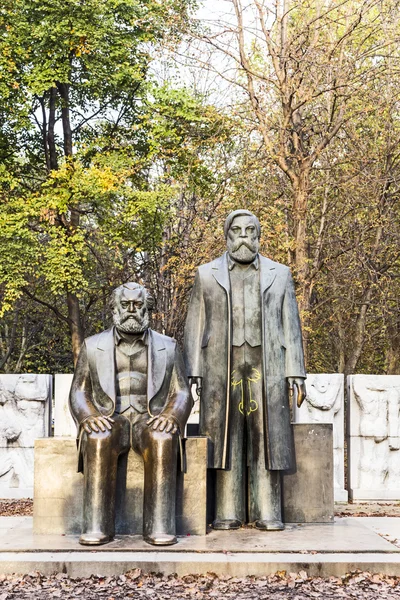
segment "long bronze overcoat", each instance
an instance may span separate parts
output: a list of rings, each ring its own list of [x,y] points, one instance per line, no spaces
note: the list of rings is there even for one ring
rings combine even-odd
[[[198,268],[190,301],[185,328],[184,356],[188,376],[199,376],[203,377],[200,407],[200,434],[209,436],[213,450],[210,468],[229,468],[229,399],[231,364],[231,344],[232,322],[230,280],[226,253],[215,260]],[[293,281],[288,267],[259,255],[262,325],[263,387],[263,409],[266,469],[283,470],[292,468],[294,463],[293,442],[287,384],[286,377],[305,377],[301,328]]]

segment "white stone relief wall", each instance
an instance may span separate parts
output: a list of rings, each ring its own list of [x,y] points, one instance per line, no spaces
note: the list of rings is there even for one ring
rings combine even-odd
[[[348,498],[348,494],[345,488],[344,451],[344,378],[343,374],[308,374],[306,382],[307,396],[301,407],[299,409],[295,400],[293,412],[295,423],[333,423],[334,469],[334,496],[336,502],[347,502]]]
[[[349,433],[348,441],[349,445],[349,491],[350,497],[356,500],[400,500],[400,375],[351,375],[347,381],[349,393],[348,421]]]
[[[34,439],[46,437],[50,434],[50,412],[52,389],[52,377],[48,375],[24,374],[0,374],[0,497],[9,498],[31,497],[33,492]]]
[[[77,428],[70,412],[68,400],[73,377],[73,374],[56,374],[54,377],[54,437],[76,437],[77,433]]]
[[[348,378],[348,477],[350,497],[356,500],[400,500],[400,376],[374,375],[353,375]],[[8,375],[0,375],[0,497],[18,498],[32,495],[33,483],[34,439],[50,435],[50,413],[52,390],[52,377],[48,375]],[[347,493],[344,486],[344,376],[339,374],[310,374],[306,380],[308,398],[300,409],[294,406],[293,416],[296,423],[333,423],[334,444],[335,501],[347,501]],[[55,376],[54,397],[54,436],[76,437],[76,428],[68,408],[68,398],[73,375],[59,373]],[[195,403],[188,422],[196,425],[199,421],[199,401],[193,385],[192,393]]]

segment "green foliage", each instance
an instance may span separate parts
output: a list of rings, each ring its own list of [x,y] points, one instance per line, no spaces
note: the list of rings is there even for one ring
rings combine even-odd
[[[6,321],[28,297],[51,311],[62,327],[71,327],[75,321],[78,338],[72,338],[75,354],[85,330],[89,332],[99,319],[88,311],[102,302],[101,319],[104,323],[104,296],[112,286],[128,278],[142,276],[144,254],[156,251],[178,187],[171,171],[178,172],[182,164],[196,154],[198,145],[189,141],[203,125],[217,118],[186,90],[159,89],[148,80],[147,72],[155,45],[177,42],[186,26],[191,1],[71,0],[61,3],[39,0],[6,0],[0,9],[0,252],[2,257],[0,268],[1,314]]]
[[[3,370],[72,371],[71,339],[75,358],[81,339],[110,325],[106,302],[111,288],[129,279],[144,280],[156,297],[155,327],[181,340],[186,304],[196,267],[225,251],[222,225],[228,211],[242,206],[256,212],[262,224],[262,253],[296,268],[308,342],[309,371],[342,371],[356,366],[359,372],[400,372],[400,288],[399,131],[398,8],[395,1],[289,2],[285,16],[279,15],[268,31],[246,34],[237,79],[241,90],[229,110],[221,111],[188,88],[156,84],[148,74],[155,49],[177,45],[190,20],[191,0],[66,0],[60,4],[44,0],[4,0],[0,11],[0,361],[5,360]],[[251,97],[250,78],[254,87],[252,102],[243,101],[243,87]]]

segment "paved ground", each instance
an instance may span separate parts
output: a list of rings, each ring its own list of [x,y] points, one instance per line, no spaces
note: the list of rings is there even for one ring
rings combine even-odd
[[[179,543],[173,546],[156,548],[144,542],[141,535],[130,535],[118,536],[110,543],[96,548],[96,553],[129,552],[152,553],[156,550],[170,554],[225,554],[299,553],[304,555],[322,553],[397,553],[400,562],[400,548],[392,543],[393,535],[389,539],[387,535],[393,532],[400,522],[399,518],[393,517],[389,518],[361,519],[351,518],[337,518],[334,524],[287,524],[284,531],[263,532],[250,528],[245,528],[235,531],[211,531],[205,536],[179,536]],[[77,535],[35,535],[32,530],[33,522],[32,517],[0,517],[0,553],[11,552],[83,552],[91,549],[79,544]]]
[[[400,548],[400,517],[388,517],[384,518],[378,517],[361,517],[357,518],[357,522],[369,528],[398,548]]]
[[[91,549],[78,544],[78,535],[33,535],[31,517],[0,517],[0,573],[26,573],[38,571],[46,575],[58,572],[67,574],[71,577],[89,577],[95,573],[113,577],[123,574],[135,567],[146,573],[154,572],[169,575],[176,574],[180,576],[212,572],[219,576],[229,575],[233,577],[268,576],[278,572],[294,572],[305,571],[311,576],[332,576],[341,577],[357,570],[385,574],[389,576],[400,576],[400,546],[397,541],[400,527],[400,519],[396,517],[364,518],[337,518],[334,524],[321,524],[287,525],[284,532],[261,532],[248,528],[232,532],[212,531],[205,536],[180,536],[178,545],[167,547],[155,547],[145,543],[140,535],[118,536],[109,544]]]

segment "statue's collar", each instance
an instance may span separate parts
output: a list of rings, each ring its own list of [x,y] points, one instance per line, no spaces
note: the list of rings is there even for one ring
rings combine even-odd
[[[242,268],[241,267],[238,262],[231,258],[231,257],[228,252],[227,254],[228,268],[231,272],[235,267],[240,268]],[[252,268],[256,270],[259,270],[259,259],[258,254],[257,254],[254,260],[245,267],[250,268]]]

